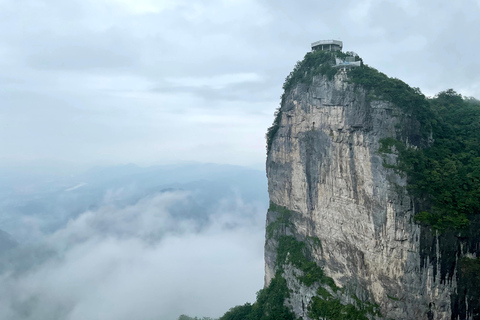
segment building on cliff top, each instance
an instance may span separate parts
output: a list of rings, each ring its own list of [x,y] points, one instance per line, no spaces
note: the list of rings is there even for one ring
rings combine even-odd
[[[320,40],[311,44],[312,51],[341,51],[343,48],[343,42],[338,40]],[[336,58],[336,65],[333,67],[338,67],[344,69],[353,67],[357,67],[361,65],[361,61],[355,61],[355,56],[348,56],[344,59]]]
[[[342,41],[334,40],[319,40],[321,41],[313,42],[311,45],[312,51],[320,50],[329,51],[341,51],[343,47],[343,45]]]

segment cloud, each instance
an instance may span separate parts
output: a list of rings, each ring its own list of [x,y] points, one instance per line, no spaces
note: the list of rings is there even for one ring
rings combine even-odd
[[[214,89],[220,89],[224,88],[229,85],[233,84],[253,82],[261,82],[262,79],[261,76],[255,73],[240,73],[236,74],[225,74],[217,76],[209,77],[202,77],[192,78],[192,77],[168,79],[166,80],[175,85],[182,85],[194,87],[210,87]]]
[[[167,192],[144,198],[133,205],[118,207],[114,205],[105,205],[94,211],[87,211],[68,223],[65,227],[46,237],[40,246],[55,252],[23,269],[12,273],[3,273],[0,277],[0,319],[66,319],[70,320],[91,319],[175,319],[182,313],[203,316],[218,317],[232,306],[254,300],[254,293],[262,287],[263,269],[263,212],[265,208],[246,204],[240,199],[225,199],[218,202],[217,209],[210,217],[207,225],[199,225],[195,219],[179,219],[171,215],[169,208],[185,201],[187,194],[180,192]]]
[[[9,137],[8,141],[0,141],[3,152],[0,162],[34,161],[49,159],[88,163],[141,163],[187,161],[227,162],[242,165],[264,162],[264,132],[273,120],[273,112],[278,105],[284,79],[316,40],[335,38],[344,41],[344,48],[359,53],[366,63],[391,76],[399,78],[431,95],[448,88],[454,88],[463,94],[480,97],[480,66],[475,55],[479,48],[476,30],[480,28],[478,1],[466,0],[439,4],[435,1],[348,0],[324,2],[309,0],[297,2],[286,1],[228,0],[190,1],[112,0],[92,1],[27,0],[23,1],[3,0],[0,12],[0,28],[10,31],[0,34],[0,99],[4,101],[0,115],[0,135]],[[258,143],[244,149],[244,131],[241,126],[225,126],[223,135],[184,115],[201,114],[214,117],[221,109],[226,122],[241,121],[257,128],[250,134]],[[20,120],[15,107],[23,104]],[[35,117],[41,113],[41,122]]]
[[[139,14],[158,13],[168,8],[171,8],[175,6],[175,1],[170,0],[163,0],[159,1],[151,0],[107,0],[104,2],[115,4],[121,7],[128,12],[135,14]]]

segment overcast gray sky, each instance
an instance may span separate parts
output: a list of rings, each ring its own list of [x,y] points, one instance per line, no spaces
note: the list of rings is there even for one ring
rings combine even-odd
[[[196,161],[250,165],[263,163],[265,155],[264,133],[272,121],[284,78],[310,48],[310,42],[322,39],[338,39],[344,41],[344,50],[357,52],[365,62],[390,76],[395,76],[431,95],[448,88],[453,88],[464,95],[480,97],[480,62],[479,58],[480,0],[441,1],[437,0],[405,1],[357,0],[353,1],[217,0],[0,0],[0,161],[0,165],[39,162],[70,162],[80,164],[99,164],[132,163],[145,164]]]

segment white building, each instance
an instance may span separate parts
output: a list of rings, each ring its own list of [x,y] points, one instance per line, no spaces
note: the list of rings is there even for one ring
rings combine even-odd
[[[320,50],[329,51],[341,51],[343,47],[343,45],[342,41],[334,40],[321,40],[311,44],[312,51]]]

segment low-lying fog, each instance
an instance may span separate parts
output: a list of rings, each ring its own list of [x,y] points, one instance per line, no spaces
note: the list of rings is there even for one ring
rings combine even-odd
[[[88,319],[111,320],[132,319],[177,319],[180,314],[219,317],[232,306],[255,300],[255,292],[263,286],[263,264],[264,218],[268,203],[265,175],[263,171],[231,166],[193,164],[193,165],[140,168],[133,165],[93,169],[81,174],[22,178],[11,169],[0,184],[1,195],[0,202],[0,254],[0,319]]]

